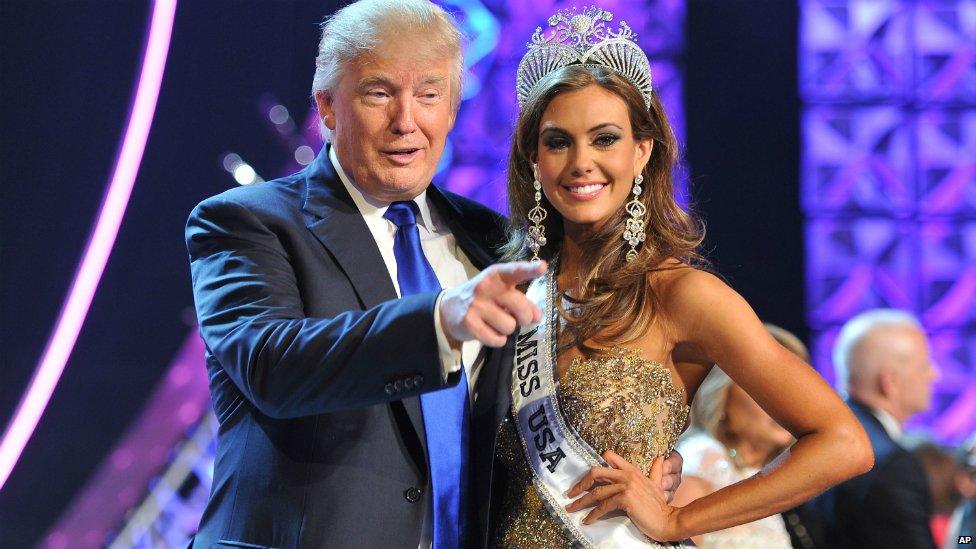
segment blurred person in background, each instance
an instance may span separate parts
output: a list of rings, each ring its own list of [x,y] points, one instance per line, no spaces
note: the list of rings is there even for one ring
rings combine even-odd
[[[740,387],[716,366],[707,376],[693,402],[692,413],[693,428],[679,442],[677,448],[685,459],[683,480],[676,493],[674,505],[682,506],[719,489],[752,476],[795,441],[789,432],[779,425]],[[773,515],[760,520],[692,538],[701,548],[733,547],[768,548],[791,547],[790,536],[782,515]],[[765,324],[766,328],[780,344],[805,361],[809,362],[809,353],[802,341],[793,334],[775,325]]]
[[[926,441],[916,446],[912,451],[913,455],[920,461],[926,474],[933,503],[933,514],[930,519],[930,525],[936,545],[942,546],[945,541],[951,515],[960,503],[962,496],[956,484],[956,474],[960,469],[956,457],[952,451],[934,443]]]
[[[908,312],[889,309],[876,309],[864,312],[849,320],[841,330],[832,353],[841,392],[848,396],[848,403],[869,435],[876,460],[874,470],[833,487],[807,504],[811,519],[817,521],[816,530],[824,532],[823,539],[817,539],[817,547],[842,548],[898,547],[902,549],[935,548],[929,522],[933,509],[932,497],[923,467],[917,458],[901,445],[904,422],[911,416],[928,409],[931,400],[932,384],[937,375],[923,328],[917,319]]]
[[[958,454],[958,467],[954,476],[955,486],[961,496],[962,500],[955,510],[950,518],[942,548],[947,549],[962,549],[966,547],[972,547],[972,542],[966,543],[959,538],[965,536],[976,537],[976,434],[973,434],[960,448]]]

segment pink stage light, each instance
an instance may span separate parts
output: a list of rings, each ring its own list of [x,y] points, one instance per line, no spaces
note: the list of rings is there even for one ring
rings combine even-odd
[[[136,94],[113,174],[109,184],[95,225],[58,320],[32,378],[0,443],[0,490],[4,486],[40,419],[62,374],[88,312],[116,239],[139,169],[158,99],[172,32],[177,0],[155,0]]]

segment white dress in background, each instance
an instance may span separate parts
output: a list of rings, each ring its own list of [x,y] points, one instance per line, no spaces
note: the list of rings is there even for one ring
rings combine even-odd
[[[708,434],[700,431],[693,431],[678,440],[677,448],[684,460],[682,471],[684,477],[693,476],[698,477],[708,482],[717,490],[755,475],[759,469],[752,467],[741,469],[735,467],[723,445]],[[698,547],[711,549],[730,548],[771,549],[788,549],[792,547],[782,516],[777,514],[757,521],[702,535]]]

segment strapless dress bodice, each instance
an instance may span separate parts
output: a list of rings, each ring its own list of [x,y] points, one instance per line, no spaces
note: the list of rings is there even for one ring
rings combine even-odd
[[[689,408],[685,403],[683,391],[674,385],[669,369],[657,362],[643,359],[638,350],[615,348],[602,355],[586,359],[576,358],[558,384],[558,399],[568,425],[599,454],[612,450],[647,473],[655,457],[668,454],[673,448],[687,420]],[[547,511],[532,482],[532,476],[513,422],[507,421],[501,425],[496,455],[509,474],[501,514],[495,519],[494,545],[509,548],[572,547],[571,540],[563,534],[560,524]]]

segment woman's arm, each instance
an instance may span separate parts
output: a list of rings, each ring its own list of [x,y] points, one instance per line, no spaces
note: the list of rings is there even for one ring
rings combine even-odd
[[[774,340],[742,297],[714,276],[697,270],[688,269],[673,275],[661,293],[665,312],[675,327],[679,342],[694,347],[699,355],[717,364],[773,418],[797,438],[797,443],[754,477],[719,490],[679,508],[667,505],[661,496],[638,485],[642,482],[629,469],[634,467],[627,462],[611,461],[617,472],[591,471],[570,493],[593,490],[572,504],[571,511],[598,504],[587,520],[591,521],[614,509],[623,509],[647,535],[656,540],[678,540],[756,520],[796,506],[837,483],[869,470],[873,462],[873,456],[865,433],[849,409],[817,373]],[[661,469],[656,460],[649,484],[653,486]],[[613,489],[596,485],[606,482],[626,485]]]

